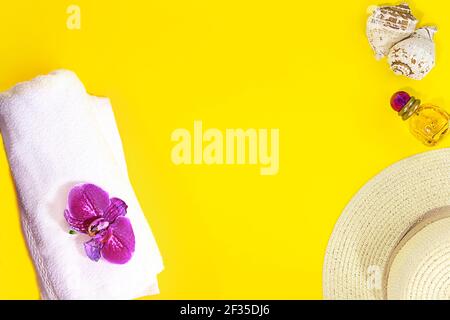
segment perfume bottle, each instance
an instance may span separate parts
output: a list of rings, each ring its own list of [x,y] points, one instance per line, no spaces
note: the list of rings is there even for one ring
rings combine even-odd
[[[450,116],[446,111],[437,106],[430,104],[420,105],[421,101],[403,91],[399,91],[393,95],[390,102],[392,107],[404,121],[405,120],[409,119],[410,132],[427,146],[435,146],[446,134],[448,132]]]

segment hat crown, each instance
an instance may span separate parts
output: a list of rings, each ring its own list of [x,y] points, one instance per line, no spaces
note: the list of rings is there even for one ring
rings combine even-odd
[[[387,298],[397,300],[414,299],[431,299],[435,300],[446,299],[450,299],[450,216],[448,216],[450,209],[446,207],[447,216],[437,220],[425,221],[414,228],[407,234],[395,252],[388,273],[386,290]]]

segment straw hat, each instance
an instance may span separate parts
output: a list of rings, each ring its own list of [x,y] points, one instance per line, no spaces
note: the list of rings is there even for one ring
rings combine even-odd
[[[325,299],[450,299],[450,149],[443,149],[417,155],[401,161],[389,167],[366,184],[354,197],[347,206],[337,222],[329,241],[326,253],[323,272],[323,290]]]

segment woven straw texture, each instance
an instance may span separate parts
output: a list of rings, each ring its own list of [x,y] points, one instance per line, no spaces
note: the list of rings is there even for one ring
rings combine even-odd
[[[444,227],[440,224],[421,230],[398,250],[398,246],[412,228],[427,219],[427,215],[435,209],[450,206],[450,149],[441,149],[420,154],[401,161],[387,168],[366,184],[353,198],[344,210],[336,224],[327,247],[323,272],[323,293],[325,299],[370,299],[403,298],[426,299],[440,294],[442,299],[448,293],[449,277],[449,247],[445,245],[439,246],[433,257],[422,254],[431,248],[418,247],[417,240],[432,234],[435,227],[440,230]],[[412,264],[407,274],[401,275],[404,262],[413,257],[417,250],[417,264]],[[431,277],[440,277],[441,284],[415,284],[415,280],[431,281]],[[435,247],[442,242],[444,236],[434,238]],[[444,259],[442,264],[432,261],[434,259]],[[431,268],[437,269],[425,274]],[[385,282],[389,277],[389,285]],[[403,280],[407,283],[400,284]]]

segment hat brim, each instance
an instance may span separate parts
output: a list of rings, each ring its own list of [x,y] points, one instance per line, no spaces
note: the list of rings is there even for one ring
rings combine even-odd
[[[335,226],[328,244],[323,269],[323,294],[325,299],[385,299],[384,286],[374,286],[369,284],[374,271],[383,274],[388,266],[391,256],[400,242],[412,227],[424,219],[425,215],[434,209],[450,205],[450,148],[422,153],[403,160],[389,167],[373,178],[354,196],[342,213]]]

